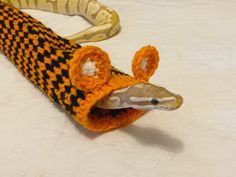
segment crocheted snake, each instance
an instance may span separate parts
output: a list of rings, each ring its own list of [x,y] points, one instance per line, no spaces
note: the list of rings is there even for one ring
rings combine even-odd
[[[104,109],[98,108],[99,102],[105,98],[110,94],[114,99],[115,94],[122,93],[125,89],[127,92],[131,88],[139,88],[148,86],[147,81],[154,73],[157,67],[159,58],[156,49],[150,46],[145,47],[137,52],[133,60],[133,68],[134,77],[129,76],[112,67],[107,53],[96,47],[90,46],[82,47],[71,40],[68,40],[59,36],[41,23],[27,14],[20,11],[14,7],[0,1],[0,49],[18,69],[22,74],[34,84],[54,102],[59,104],[74,117],[74,119],[85,127],[93,131],[105,131],[127,125],[134,121],[144,113],[144,111],[130,108],[112,109]],[[182,104],[182,97],[171,93],[163,88],[155,86],[160,92],[154,92],[154,99],[141,97],[145,103],[156,105],[161,109],[168,105],[172,105],[173,108],[178,107]],[[136,96],[129,100],[136,102],[141,99]],[[153,92],[151,84],[148,91]]]
[[[120,29],[120,22],[118,14],[110,8],[100,3],[95,0],[0,0],[3,2],[13,5],[14,7],[26,9],[38,9],[46,11],[68,15],[78,15],[82,16],[88,20],[93,26],[89,28],[70,36],[66,37],[68,39],[74,40],[78,43],[100,41],[111,37],[117,33]]]

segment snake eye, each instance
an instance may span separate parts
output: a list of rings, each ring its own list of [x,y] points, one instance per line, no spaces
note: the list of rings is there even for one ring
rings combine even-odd
[[[151,100],[151,103],[154,105],[160,104],[159,103],[158,99],[154,98]]]

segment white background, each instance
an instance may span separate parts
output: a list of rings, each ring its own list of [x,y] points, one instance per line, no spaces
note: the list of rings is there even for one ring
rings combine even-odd
[[[101,2],[112,7],[120,14],[122,27],[120,34],[108,40],[93,44],[101,47],[109,53],[113,65],[131,74],[131,60],[136,50],[147,44],[158,46],[161,58],[160,67],[150,82],[160,84],[172,91],[183,95],[185,101],[182,108],[173,112],[151,111],[130,126],[104,134],[91,133],[75,123],[72,118],[52,104],[49,99],[45,96],[20,74],[10,62],[1,54],[0,59],[0,177],[7,177],[236,177],[236,41],[236,1],[232,0],[122,0],[102,0]],[[37,11],[27,11],[50,27],[60,35],[69,35],[90,25],[80,17],[70,17]]]

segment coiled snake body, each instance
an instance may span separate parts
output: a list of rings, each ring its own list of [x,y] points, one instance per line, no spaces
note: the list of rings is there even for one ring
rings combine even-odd
[[[93,42],[103,40],[111,37],[117,33],[120,29],[120,22],[118,14],[110,8],[100,3],[95,0],[1,0],[1,1],[12,5],[18,8],[27,9],[38,9],[46,11],[68,15],[78,15],[82,16],[88,20],[93,26],[89,28],[77,33],[65,38],[69,39],[74,40],[78,43],[89,42]]]

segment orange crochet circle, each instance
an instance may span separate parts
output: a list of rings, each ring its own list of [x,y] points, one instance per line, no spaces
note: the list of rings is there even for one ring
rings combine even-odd
[[[136,53],[132,62],[132,70],[135,78],[142,81],[148,81],[149,79],[154,73],[158,66],[159,60],[159,56],[158,52],[156,48],[151,46],[145,46]]]
[[[108,82],[110,75],[110,71],[111,63],[108,54],[100,49],[100,48],[92,46],[86,46],[81,48],[74,54],[74,58],[72,60],[70,64],[70,68],[69,73],[71,80],[72,84],[78,89],[88,92],[92,91],[92,90],[101,88],[104,84]]]

